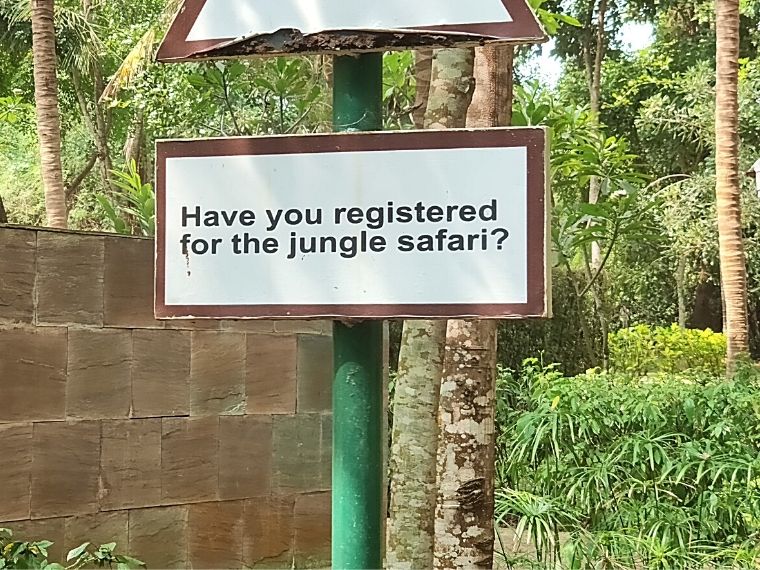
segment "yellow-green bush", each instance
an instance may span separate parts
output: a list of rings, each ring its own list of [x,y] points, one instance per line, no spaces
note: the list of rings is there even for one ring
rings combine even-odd
[[[654,327],[642,324],[609,334],[610,369],[617,372],[639,375],[692,371],[718,375],[725,371],[726,341],[725,335],[708,330],[684,329],[675,324],[670,327]]]

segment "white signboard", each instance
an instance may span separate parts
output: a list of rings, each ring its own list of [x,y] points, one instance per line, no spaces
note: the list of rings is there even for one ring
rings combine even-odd
[[[525,0],[359,0],[186,0],[159,51],[158,60],[169,61],[214,57],[213,51],[242,39],[264,36],[283,30],[294,30],[303,36],[340,31],[385,32],[432,32],[450,39],[443,43],[457,42],[456,36],[464,36],[459,40],[477,41],[499,40],[517,43],[543,41],[546,37]],[[394,40],[392,47],[414,47],[420,40],[411,36],[406,40]],[[280,49],[270,46],[266,53],[286,53],[299,50],[294,47]],[[332,51],[325,47],[322,51]]]
[[[293,28],[306,35],[326,30],[366,30],[377,29],[382,30],[444,25],[511,22],[512,18],[501,0],[470,0],[466,2],[433,0],[388,0],[368,2],[325,0],[235,0],[207,0],[188,36],[187,41],[200,41],[212,38],[241,37],[275,32],[280,29]]]
[[[167,142],[159,143],[158,205],[157,316],[161,318],[414,317],[478,316],[482,317],[547,316],[545,132],[539,129],[325,135]]]

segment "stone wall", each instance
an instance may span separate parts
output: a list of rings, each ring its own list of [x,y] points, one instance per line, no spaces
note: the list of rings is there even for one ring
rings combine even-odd
[[[98,543],[116,541],[119,548],[147,562],[150,568],[214,568],[320,566],[329,558],[330,522],[330,387],[332,352],[328,322],[156,321],[152,317],[153,241],[112,236],[0,227],[0,526],[12,528],[18,537],[55,540],[54,558],[86,540]]]

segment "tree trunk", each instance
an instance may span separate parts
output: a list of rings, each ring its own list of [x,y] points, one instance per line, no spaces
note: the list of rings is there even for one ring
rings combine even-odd
[[[435,526],[436,534],[434,567],[438,569],[454,569],[493,566],[494,536],[495,416],[497,325],[495,321],[472,321],[452,320],[448,324],[439,416],[440,432],[438,454],[438,497]],[[475,90],[465,125],[472,128],[484,128],[508,125],[511,121],[513,84],[512,77],[514,54],[513,48],[488,46],[477,50],[474,72]]]
[[[137,167],[137,170],[143,180],[147,179],[145,167],[143,163],[143,159],[145,143],[145,118],[143,110],[137,110],[131,122],[127,139],[124,146],[123,153],[127,165],[134,161]]]
[[[35,94],[38,134],[40,147],[41,171],[48,225],[52,227],[67,228],[67,215],[61,158],[61,137],[60,116],[58,106],[58,86],[56,74],[56,60],[54,14],[54,0],[32,0],[32,30]]]
[[[101,169],[101,176],[105,189],[115,193],[115,188],[112,182],[112,176],[111,172],[113,168],[111,158],[109,145],[110,123],[111,123],[110,112],[100,100],[105,88],[103,77],[99,62],[95,62],[93,68],[94,93],[95,141],[99,156]]]
[[[433,55],[433,50],[422,50],[415,52],[416,97],[415,100],[414,109],[412,114],[415,128],[420,129],[424,128],[430,89]]]
[[[595,56],[593,60],[593,67],[588,71],[590,78],[589,91],[592,120],[599,125],[601,110],[601,89],[602,69],[605,53],[605,45],[606,41],[605,28],[607,5],[607,0],[600,0],[597,15]],[[592,176],[590,180],[589,193],[589,204],[597,204],[601,196],[601,179],[597,176]],[[595,273],[601,265],[602,254],[599,242],[593,241],[591,245],[591,264]]]
[[[0,196],[0,224],[7,224],[8,222],[7,215],[4,204],[2,198],[2,196]]]
[[[514,49],[510,46],[500,46],[488,45],[477,50],[475,59],[474,72],[476,83],[472,101],[467,116],[467,126],[473,128],[488,128],[496,126],[506,126],[511,122],[513,93]]]
[[[425,128],[431,129],[460,128],[466,125],[467,112],[472,100],[474,83],[473,75],[474,53],[472,49],[452,48],[435,51],[432,67],[430,92],[425,120]]]
[[[749,343],[746,263],[742,237],[741,206],[741,191],[739,175],[738,95],[739,23],[739,0],[716,0],[717,71],[716,84],[716,187],[722,288],[725,301],[726,331],[728,343],[727,366],[729,374],[733,371],[737,358],[749,352]]]
[[[438,436],[437,417],[447,321],[405,321],[395,391],[391,454],[390,459],[390,520],[388,528],[387,566],[392,569],[427,570],[433,566],[434,518],[436,499],[436,455]]]
[[[494,535],[493,514],[495,443],[494,411],[495,406],[496,324],[492,321],[469,321],[449,320],[439,414],[440,436],[438,455],[438,499],[435,524],[436,535],[434,569],[449,569],[492,568]]]
[[[687,325],[686,289],[685,280],[685,276],[687,264],[687,259],[684,254],[679,255],[675,278],[677,290],[678,308],[678,322],[680,328],[685,329]]]
[[[89,103],[87,101],[80,71],[76,68],[72,69],[72,77],[78,102],[86,125],[90,131],[97,153],[101,179],[104,191],[115,192],[111,179],[112,164],[108,140],[110,131],[110,111],[102,100],[106,87],[103,77],[100,61],[94,59],[91,63],[91,68],[87,70],[92,78],[92,101],[93,110],[91,116]],[[91,23],[95,15],[90,0],[82,0],[82,9],[85,19]]]
[[[391,475],[390,519],[388,530],[387,567],[393,569],[427,570],[433,566],[435,518],[437,491],[438,408],[446,331],[446,321],[406,321],[404,328],[394,404],[394,420],[390,461]],[[452,128],[465,126],[467,110],[472,97],[473,51],[468,49],[438,50],[430,59],[430,72],[425,71],[426,64],[419,60],[422,68],[422,82],[418,81],[418,102],[424,101],[426,106],[422,125],[432,128]],[[429,74],[427,93],[425,91],[425,73]]]

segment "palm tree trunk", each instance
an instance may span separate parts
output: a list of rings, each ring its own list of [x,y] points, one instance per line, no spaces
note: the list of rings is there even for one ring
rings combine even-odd
[[[32,0],[32,30],[36,110],[41,162],[41,174],[44,191],[48,226],[59,228],[67,228],[67,214],[61,158],[61,139],[60,118],[58,106],[58,86],[56,74],[56,59],[54,13],[54,0]]]
[[[728,343],[727,368],[730,374],[734,368],[737,358],[749,352],[749,344],[746,261],[743,247],[741,213],[741,191],[739,173],[738,100],[739,19],[739,0],[716,0],[716,34],[717,56],[716,97],[716,192],[720,250],[721,278],[725,307],[726,331]]]

